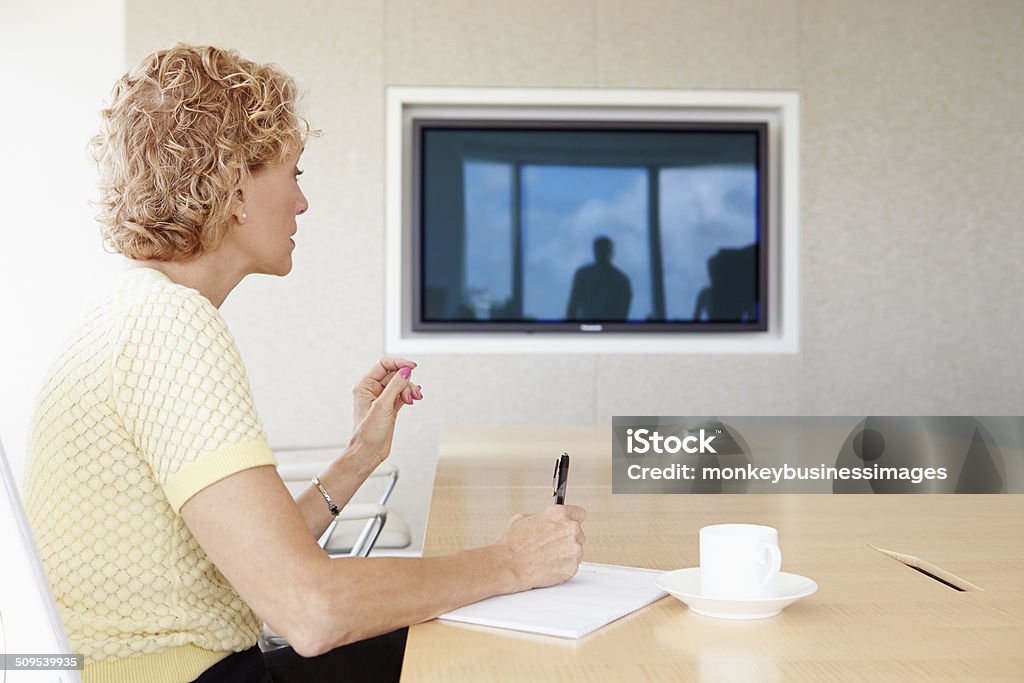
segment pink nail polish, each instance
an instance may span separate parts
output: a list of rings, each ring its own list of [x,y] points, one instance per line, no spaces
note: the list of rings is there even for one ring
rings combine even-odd
[[[415,398],[418,400],[422,399],[422,394],[420,391],[416,391],[418,392],[415,392]]]
[[[406,379],[410,377],[411,373],[411,369],[408,367],[404,367],[399,370],[399,375]]]

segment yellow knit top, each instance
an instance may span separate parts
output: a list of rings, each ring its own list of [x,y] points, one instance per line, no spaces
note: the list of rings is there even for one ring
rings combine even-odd
[[[231,474],[250,467],[276,464],[255,407],[244,366],[233,338],[217,309],[198,291],[175,283],[157,270],[136,267],[119,274],[105,297],[80,321],[49,372],[36,403],[29,442],[24,483],[25,509],[73,651],[85,655],[84,683],[191,681],[220,659],[255,645],[262,623],[201,549],[180,516],[181,505],[201,489]]]

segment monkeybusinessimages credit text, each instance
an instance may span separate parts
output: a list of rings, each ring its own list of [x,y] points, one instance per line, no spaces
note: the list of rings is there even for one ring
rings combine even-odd
[[[917,484],[927,481],[947,480],[948,472],[946,467],[904,467],[884,466],[877,463],[858,467],[841,467],[825,465],[797,466],[786,464],[778,466],[758,466],[749,462],[735,466],[673,462],[667,465],[655,466],[628,464],[625,471],[627,477],[632,481],[653,480],[710,480],[729,481],[736,480],[759,481],[775,484],[785,481],[884,480],[904,481]],[[698,433],[680,437],[675,435],[663,436],[656,431],[645,429],[626,429],[626,455],[679,455],[683,457],[717,454],[714,444],[716,436],[701,429]]]

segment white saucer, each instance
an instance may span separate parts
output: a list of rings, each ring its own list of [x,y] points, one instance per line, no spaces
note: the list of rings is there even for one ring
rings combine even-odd
[[[658,576],[655,581],[656,585],[689,606],[692,611],[700,615],[717,618],[749,620],[767,618],[778,615],[785,607],[802,598],[813,594],[817,589],[816,582],[808,578],[784,572],[778,573],[776,596],[746,599],[726,599],[706,597],[701,594],[700,567],[694,567],[667,572]]]

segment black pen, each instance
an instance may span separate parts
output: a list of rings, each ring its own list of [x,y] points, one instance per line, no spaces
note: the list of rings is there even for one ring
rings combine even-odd
[[[569,454],[564,451],[556,462],[553,477],[553,490],[554,504],[563,505],[565,501],[565,495],[568,476],[569,460]]]

